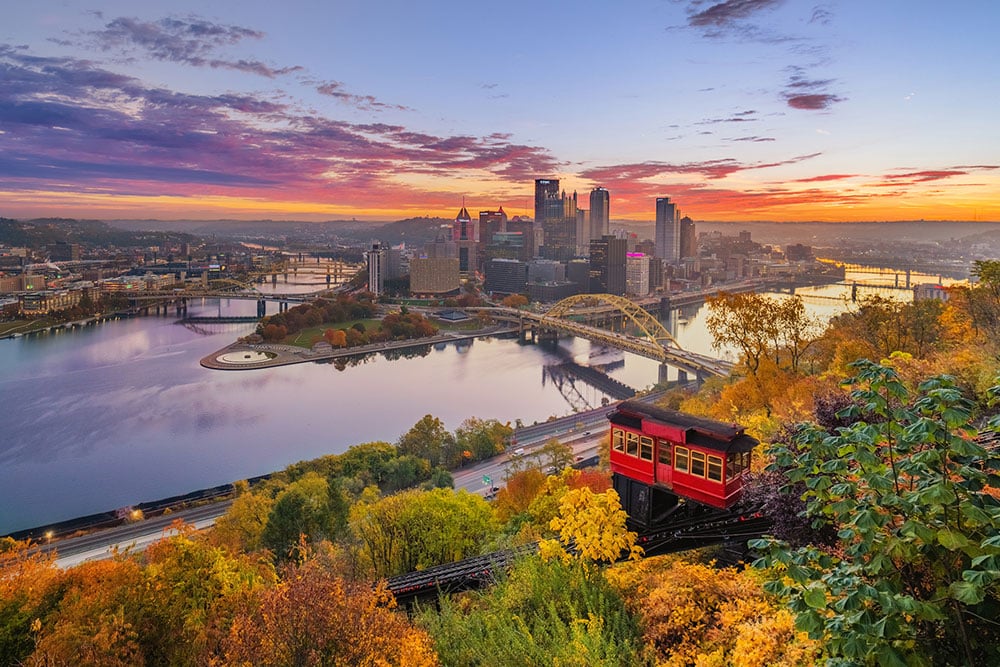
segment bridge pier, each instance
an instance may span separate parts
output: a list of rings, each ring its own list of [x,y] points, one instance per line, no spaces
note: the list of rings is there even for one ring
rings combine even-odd
[[[538,332],[537,337],[539,343],[552,342],[552,343],[557,342],[558,338],[558,332],[553,329],[542,328]]]
[[[258,318],[263,318],[266,314],[266,301],[263,299],[259,299],[257,303],[257,314]]]

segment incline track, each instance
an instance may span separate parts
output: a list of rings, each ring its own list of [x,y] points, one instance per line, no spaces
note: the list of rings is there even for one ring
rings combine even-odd
[[[755,512],[717,509],[693,503],[684,503],[668,521],[653,529],[644,528],[638,531],[637,544],[643,548],[646,556],[669,554],[718,544],[735,545],[741,550],[749,539],[762,535],[771,525],[770,519]],[[538,552],[538,543],[525,545],[389,578],[387,584],[399,603],[410,604],[418,600],[432,599],[443,593],[451,593],[480,588],[495,582],[496,573],[508,569],[517,558]]]

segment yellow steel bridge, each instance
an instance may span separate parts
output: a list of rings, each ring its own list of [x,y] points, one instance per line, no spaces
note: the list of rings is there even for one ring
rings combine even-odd
[[[497,319],[518,323],[522,335],[540,332],[561,332],[585,338],[591,341],[625,350],[699,376],[709,375],[728,376],[734,367],[731,362],[684,350],[660,322],[645,309],[624,297],[607,294],[583,294],[569,297],[559,302],[543,314],[512,308],[495,308],[467,309],[485,311]],[[588,323],[588,319],[599,317],[607,318],[611,313],[630,326],[623,327],[623,331],[614,331]],[[634,329],[637,333],[627,333],[627,329]]]

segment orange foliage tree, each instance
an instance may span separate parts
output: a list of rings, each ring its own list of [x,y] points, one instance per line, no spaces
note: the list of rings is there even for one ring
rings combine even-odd
[[[326,329],[323,334],[323,338],[333,347],[337,347],[344,348],[347,344],[347,333],[342,329]]]
[[[351,584],[332,574],[316,560],[308,560],[303,564],[290,567],[279,585],[263,592],[235,618],[225,642],[225,664],[240,666],[263,665],[345,665],[360,666],[395,665],[416,667],[437,665],[438,661],[427,634],[411,625],[403,615],[392,610],[396,602],[383,587],[373,588],[367,584]]]
[[[35,550],[30,542],[0,537],[0,664],[20,664],[33,650],[35,641],[32,626],[38,618],[45,616],[51,607],[51,594],[62,578],[62,571],[55,567],[53,557]]]

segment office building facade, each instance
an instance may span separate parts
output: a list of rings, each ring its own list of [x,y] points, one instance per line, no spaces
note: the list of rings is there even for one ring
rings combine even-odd
[[[609,221],[610,199],[610,195],[608,190],[602,187],[597,187],[590,192],[590,221],[589,240],[598,239],[610,232]]]
[[[680,258],[680,213],[675,204],[671,202],[669,197],[661,197],[656,199],[656,214],[655,233],[656,255],[669,263],[676,263]]]
[[[590,245],[590,293],[604,293],[616,295],[624,295],[626,286],[626,267],[627,241],[611,235],[604,235],[601,239],[591,240]]]
[[[386,274],[386,249],[380,242],[373,242],[371,249],[366,252],[366,257],[368,273],[368,288],[370,292],[377,296],[383,294],[384,290]]]

